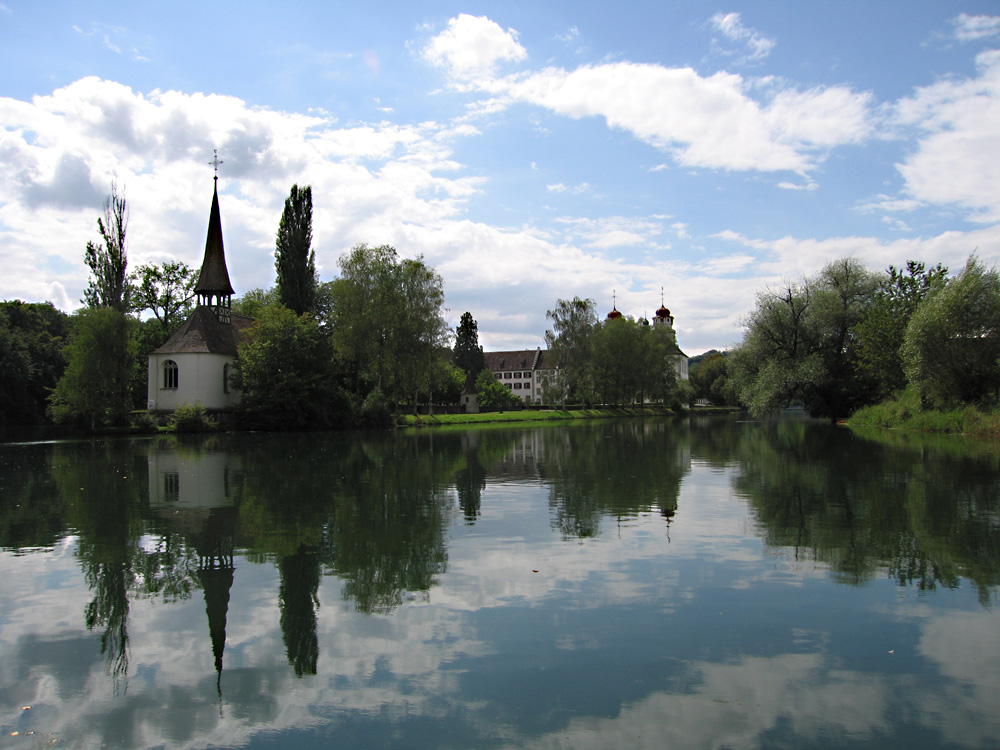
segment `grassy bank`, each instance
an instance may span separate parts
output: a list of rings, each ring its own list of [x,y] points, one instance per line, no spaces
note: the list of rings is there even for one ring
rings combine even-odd
[[[632,408],[571,410],[530,410],[495,412],[475,414],[407,415],[398,415],[397,424],[405,426],[426,426],[507,422],[526,422],[605,418],[638,417],[675,415],[678,413],[664,408],[636,407]]]
[[[846,423],[853,427],[888,428],[937,433],[961,434],[979,438],[1000,439],[1000,414],[997,410],[984,411],[971,405],[958,406],[952,409],[929,409],[922,406],[918,395],[911,391],[907,391],[898,397],[876,405],[860,409]]]

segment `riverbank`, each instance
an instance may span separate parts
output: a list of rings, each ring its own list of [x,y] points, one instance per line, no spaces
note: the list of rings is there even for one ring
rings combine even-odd
[[[959,434],[978,438],[995,440],[1000,439],[1000,410],[984,411],[971,405],[964,405],[948,410],[923,408],[917,394],[905,391],[901,396],[857,411],[845,422],[852,427],[908,430],[932,433]]]
[[[681,413],[668,409],[656,407],[628,407],[630,408],[567,410],[529,410],[494,412],[471,414],[411,415],[397,415],[397,425],[424,427],[446,425],[476,424],[506,422],[527,422],[609,418],[662,416],[676,416]]]

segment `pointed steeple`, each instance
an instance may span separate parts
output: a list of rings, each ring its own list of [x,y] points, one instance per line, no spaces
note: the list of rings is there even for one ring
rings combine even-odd
[[[216,176],[203,262],[197,284],[194,290],[198,298],[198,304],[212,307],[221,322],[230,322],[231,296],[234,292],[230,281],[225,258]]]

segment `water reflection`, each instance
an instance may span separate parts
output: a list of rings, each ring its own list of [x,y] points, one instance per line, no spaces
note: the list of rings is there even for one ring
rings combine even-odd
[[[832,746],[890,738],[917,746],[990,744],[1000,736],[992,705],[1000,685],[1000,649],[993,610],[1000,566],[1000,492],[997,451],[954,441],[861,435],[823,425],[694,419],[580,424],[554,427],[328,435],[243,435],[0,446],[0,702],[2,731],[79,731],[72,744],[122,746],[242,746],[264,740],[261,729],[320,742],[335,735],[344,746],[731,746],[773,744]]]

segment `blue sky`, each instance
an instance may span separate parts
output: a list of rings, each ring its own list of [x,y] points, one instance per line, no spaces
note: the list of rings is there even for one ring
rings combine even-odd
[[[323,280],[336,276],[338,258],[356,243],[392,244],[405,256],[422,255],[444,278],[449,321],[470,310],[489,350],[542,346],[547,312],[559,298],[592,297],[601,309],[650,316],[663,299],[675,316],[680,346],[690,354],[734,344],[760,289],[815,273],[829,261],[853,254],[875,271],[914,258],[959,269],[972,251],[990,266],[1000,261],[1000,11],[994,2],[817,2],[481,3],[89,3],[0,1],[0,299],[51,300],[67,311],[78,307],[87,278],[82,255],[113,179],[130,203],[129,256],[131,265],[174,259],[200,264],[212,190],[211,152],[219,150],[221,203],[228,261],[237,293],[274,283],[273,244],[282,205],[292,183],[313,185],[314,245]]]

